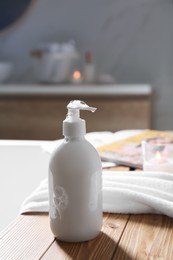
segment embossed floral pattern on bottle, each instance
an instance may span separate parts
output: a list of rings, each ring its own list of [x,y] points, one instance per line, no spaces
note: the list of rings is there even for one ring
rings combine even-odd
[[[62,214],[62,213],[66,208],[68,205],[68,196],[64,188],[60,186],[56,185],[55,188],[53,196],[53,204],[55,207],[58,213],[60,218],[61,218]]]

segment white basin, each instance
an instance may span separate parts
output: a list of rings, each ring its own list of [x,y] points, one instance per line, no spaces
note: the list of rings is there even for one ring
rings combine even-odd
[[[45,151],[43,147],[51,142],[47,141],[6,141],[2,140],[4,141],[0,141],[0,200],[1,209],[0,226],[0,231],[12,221],[17,216],[20,209],[21,204],[26,197],[36,188],[43,179],[47,177],[48,173],[48,168],[50,153]]]

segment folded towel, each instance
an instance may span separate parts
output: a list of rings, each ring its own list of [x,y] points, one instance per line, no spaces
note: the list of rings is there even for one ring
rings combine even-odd
[[[149,213],[164,214],[170,217],[173,217],[173,174],[169,173],[161,172],[147,172],[141,171],[127,172],[107,171],[103,171],[103,212],[120,213],[130,213],[134,214],[145,213]],[[21,214],[29,212],[49,212],[48,191],[48,180],[46,179],[41,182],[39,187],[24,201],[21,208],[20,213]]]

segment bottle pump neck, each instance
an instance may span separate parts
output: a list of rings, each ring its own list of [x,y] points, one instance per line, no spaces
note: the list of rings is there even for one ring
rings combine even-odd
[[[89,107],[85,102],[78,100],[73,100],[75,101],[71,101],[67,106],[68,112],[66,118],[63,122],[63,135],[65,136],[69,136],[73,137],[82,136],[86,134],[86,129],[85,120],[81,119],[80,116],[80,110],[87,110],[93,112],[95,112],[96,108],[92,107]]]

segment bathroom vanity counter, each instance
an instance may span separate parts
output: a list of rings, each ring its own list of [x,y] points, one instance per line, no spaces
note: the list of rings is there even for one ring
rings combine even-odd
[[[134,128],[139,129],[151,128],[151,102],[152,88],[148,85],[64,85],[9,85],[5,84],[0,86],[0,139],[44,139],[48,140],[57,139],[62,137],[62,122],[66,115],[67,111],[66,107],[70,100],[77,99],[85,101],[88,105],[98,107],[97,111],[93,114],[82,112],[82,116],[87,122],[87,132],[98,131],[118,131],[118,130]]]
[[[102,96],[106,97],[107,96],[126,96],[124,95],[133,96],[137,96],[141,95],[143,96],[147,96],[151,94],[151,86],[149,85],[45,85],[39,85],[31,84],[23,85],[19,84],[16,84],[12,85],[0,85],[0,97],[5,96],[40,96],[44,97],[55,95],[59,97],[62,96],[70,95],[74,96],[76,95],[97,96],[102,97]]]

